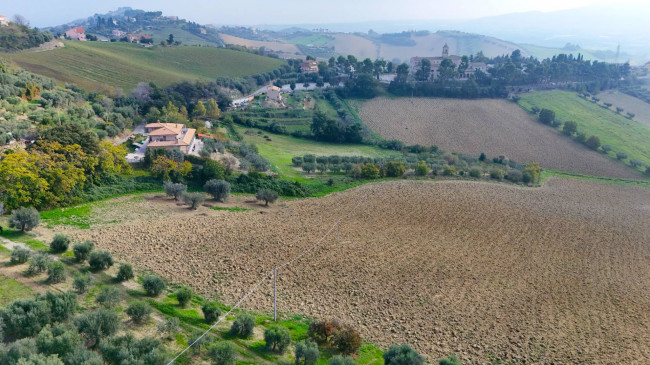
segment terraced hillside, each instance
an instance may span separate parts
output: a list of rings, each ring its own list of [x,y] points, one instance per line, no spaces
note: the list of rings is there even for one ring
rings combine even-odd
[[[465,153],[477,156],[481,153],[486,153],[489,157],[504,156],[522,163],[536,161],[543,167],[594,175],[630,178],[638,178],[640,175],[619,163],[609,159],[571,140],[557,131],[536,121],[534,117],[510,101],[495,99],[469,100],[434,98],[400,98],[396,99],[377,98],[357,105],[359,109],[359,115],[365,124],[385,139],[398,139],[407,144],[436,145],[445,151]]]
[[[119,87],[125,90],[131,90],[139,81],[152,82],[162,86],[185,80],[204,79],[213,79],[220,76],[239,77],[272,70],[283,64],[281,60],[235,51],[210,47],[188,47],[190,46],[144,48],[137,45],[121,43],[82,42],[66,41],[65,47],[44,51],[30,51],[0,55],[10,59],[26,70],[53,78],[62,83],[75,83],[90,90],[102,87]]]
[[[93,239],[101,249],[107,249],[140,265],[205,291],[212,291],[231,304],[273,267],[311,246],[338,218],[345,217],[339,234],[336,230],[313,252],[278,272],[279,310],[323,317],[335,317],[355,324],[366,337],[382,345],[408,342],[433,360],[454,352],[466,363],[487,363],[490,358],[517,363],[611,363],[612,359],[626,363],[650,362],[650,230],[650,189],[554,178],[538,189],[485,183],[447,181],[441,182],[403,181],[369,184],[327,197],[283,202],[269,209],[245,203],[254,210],[242,212],[215,211],[204,207],[194,213],[163,197],[138,201],[128,198],[118,198],[94,213],[97,218],[106,221],[93,230],[72,231],[76,239]],[[271,311],[273,285],[267,280],[245,303],[246,307]],[[346,213],[361,201],[359,207],[346,217]]]

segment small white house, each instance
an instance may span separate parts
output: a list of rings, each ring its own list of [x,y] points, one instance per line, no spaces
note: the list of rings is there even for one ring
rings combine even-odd
[[[271,100],[280,102],[282,99],[281,93],[281,89],[275,86],[269,86],[267,89],[267,100]]]
[[[6,16],[2,15],[0,15],[0,26],[8,26],[9,24],[8,18]]]

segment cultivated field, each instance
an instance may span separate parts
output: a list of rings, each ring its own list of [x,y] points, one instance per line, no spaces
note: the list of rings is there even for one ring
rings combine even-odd
[[[546,108],[554,110],[556,114],[556,118],[562,121],[576,121],[579,131],[584,132],[587,136],[594,135],[599,137],[602,145],[609,145],[612,149],[609,156],[615,156],[615,152],[625,152],[630,159],[638,159],[645,165],[650,165],[650,126],[644,124],[637,121],[627,119],[613,110],[604,108],[581,98],[573,92],[555,90],[531,93],[522,95],[520,104],[527,109],[537,106],[539,108]]]
[[[249,47],[250,48],[257,48],[264,47],[271,50],[278,52],[288,57],[293,57],[297,55],[301,55],[301,51],[295,44],[278,42],[263,41],[251,40],[230,35],[222,33],[218,34],[222,40],[227,44],[231,44]]]
[[[597,97],[600,98],[602,103],[608,102],[613,104],[612,109],[619,107],[624,109],[623,113],[630,112],[635,114],[634,120],[642,123],[650,127],[650,105],[642,100],[626,94],[616,91],[607,91],[599,93]]]
[[[104,222],[93,225],[93,230],[75,230],[71,233],[78,239],[88,238],[125,259],[206,292],[213,292],[232,304],[269,270],[311,246],[337,219],[344,217],[340,233],[336,230],[306,257],[279,271],[278,288],[280,310],[322,317],[336,317],[356,325],[366,338],[382,345],[408,342],[433,360],[454,352],[466,363],[485,363],[491,358],[511,359],[518,363],[645,363],[650,361],[650,230],[650,189],[554,178],[538,189],[486,183],[447,181],[442,182],[402,181],[369,184],[322,198],[282,202],[267,210],[233,197],[253,210],[242,212],[215,211],[204,207],[194,213],[164,198],[145,199],[118,198],[100,206],[93,215]],[[271,311],[271,282],[266,280],[244,305],[249,308]],[[366,194],[366,199],[350,216],[344,216]]]
[[[376,59],[378,55],[377,45],[365,38],[352,34],[338,33],[330,35],[336,39],[326,44],[327,46],[331,47],[333,46],[336,53],[346,56],[349,55],[353,55],[359,58],[363,59],[367,58]]]
[[[468,100],[433,98],[400,98],[396,99],[377,98],[359,105],[359,115],[367,126],[386,139],[397,139],[409,144],[436,145],[445,151],[465,153],[477,156],[482,152],[491,157],[503,155],[518,162],[524,163],[534,161],[539,163],[543,167],[594,175],[631,178],[640,177],[633,170],[606,158],[578,144],[549,127],[541,124],[514,103],[504,100],[485,99],[481,100]]]
[[[220,76],[238,77],[272,70],[282,65],[283,61],[242,52],[210,47],[193,47],[185,46],[148,49],[135,45],[123,43],[80,42],[68,41],[63,48],[45,51],[30,51],[1,55],[14,61],[26,70],[53,78],[62,83],[75,83],[90,90],[100,87],[120,87],[125,90],[131,90],[139,81],[152,82],[162,86],[185,80],[202,79],[213,79]]]

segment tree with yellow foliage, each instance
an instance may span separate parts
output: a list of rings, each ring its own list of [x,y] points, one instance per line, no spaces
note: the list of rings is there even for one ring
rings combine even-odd
[[[218,104],[214,99],[208,99],[205,106],[207,114],[206,115],[211,118],[217,119],[220,118],[221,114]]]

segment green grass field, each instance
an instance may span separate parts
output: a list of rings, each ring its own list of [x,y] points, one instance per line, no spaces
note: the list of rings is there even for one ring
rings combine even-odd
[[[318,34],[314,34],[309,36],[299,36],[291,38],[287,40],[290,43],[298,45],[305,45],[322,46],[333,40],[333,38]]]
[[[575,92],[559,91],[543,91],[522,95],[520,105],[528,111],[534,106],[555,110],[556,118],[562,121],[575,121],[578,125],[578,130],[585,133],[588,137],[592,135],[599,137],[602,145],[609,145],[613,149],[609,153],[610,157],[615,158],[616,152],[625,152],[630,159],[636,159],[642,161],[644,165],[650,166],[650,127],[634,120],[629,120],[612,110],[606,109],[581,98]],[[629,164],[629,160],[625,160],[625,164]]]
[[[254,143],[259,150],[259,154],[268,159],[278,173],[284,177],[300,181],[306,179],[303,174],[294,168],[291,161],[292,157],[308,154],[314,154],[318,156],[327,155],[379,157],[386,157],[395,156],[398,152],[388,150],[384,150],[370,145],[356,144],[337,144],[320,142],[288,136],[268,133],[263,131],[262,135],[257,134],[258,129],[236,126],[237,130],[242,134],[245,143]],[[250,129],[256,132],[252,135],[248,135],[243,132]],[[262,136],[269,135],[272,141],[266,141]]]
[[[273,70],[283,64],[282,60],[259,56],[248,53],[211,47],[192,47],[188,46],[144,48],[134,44],[122,43],[85,42],[65,41],[65,47],[47,51],[31,51],[0,54],[0,57],[11,59],[26,70],[53,78],[61,83],[75,83],[89,90],[108,87],[119,87],[127,91],[133,89],[138,82],[153,82],[160,86],[166,86],[175,82],[198,79],[213,79],[220,76],[239,77]]]
[[[0,307],[2,307],[9,303],[19,299],[26,298],[31,296],[35,293],[30,287],[21,283],[16,280],[0,274]]]

